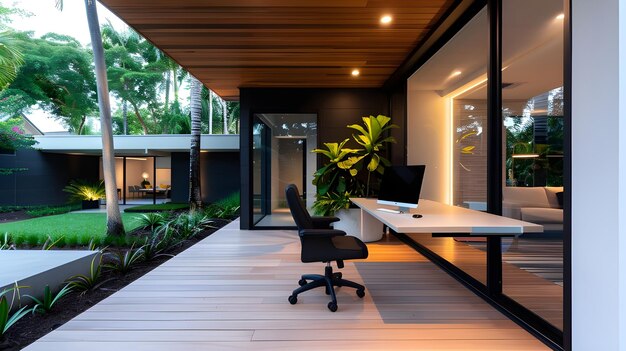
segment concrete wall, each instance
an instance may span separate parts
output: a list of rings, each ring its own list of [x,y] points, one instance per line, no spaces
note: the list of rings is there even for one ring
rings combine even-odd
[[[66,203],[67,194],[61,190],[68,184],[70,180],[81,179],[92,181],[99,181],[99,166],[100,160],[99,156],[88,156],[46,153],[35,150],[20,150],[14,155],[0,155],[0,168],[28,168],[28,171],[21,172],[11,175],[0,176],[0,205],[54,205]]]
[[[239,164],[239,152],[209,152],[207,153],[201,153],[201,190],[203,202],[209,203],[214,202],[234,193],[239,191],[239,181],[240,177]],[[171,153],[171,171],[172,187],[171,198],[172,202],[184,203],[188,201],[189,191],[189,153]]]

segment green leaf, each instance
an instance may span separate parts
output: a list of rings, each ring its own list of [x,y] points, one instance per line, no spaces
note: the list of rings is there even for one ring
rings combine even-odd
[[[5,296],[1,296],[0,299],[0,335],[4,334],[7,328],[6,327],[8,321],[9,307],[7,300]]]
[[[371,159],[367,167],[368,171],[372,172],[376,170],[378,167],[380,158],[377,154],[373,154]]]

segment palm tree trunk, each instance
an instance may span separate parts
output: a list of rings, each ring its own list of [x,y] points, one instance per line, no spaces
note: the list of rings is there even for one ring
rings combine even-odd
[[[81,121],[79,125],[77,134],[80,135],[84,134],[83,133],[83,130],[86,119],[86,115],[83,115],[81,119]]]
[[[211,90],[209,88],[209,102],[208,121],[208,126],[209,130],[208,131],[209,134],[213,134],[213,94]]]
[[[228,129],[228,125],[227,110],[226,101],[222,101],[223,111],[223,134],[229,134]]]
[[[190,159],[189,188],[189,200],[191,211],[195,211],[197,209],[202,207],[202,203],[200,187],[200,147],[201,125],[201,113],[202,109],[201,100],[202,84],[195,77],[191,77],[191,101],[190,105],[191,115],[191,136]]]
[[[114,146],[112,132],[112,122],[108,86],[102,41],[95,0],[84,0],[86,9],[88,23],[94,58],[100,116],[102,139],[103,172],[105,185],[107,218],[107,235],[123,236],[125,232],[118,204],[115,165]]]
[[[124,135],[128,135],[128,112],[127,103],[124,99],[122,105],[123,125],[123,133]]]

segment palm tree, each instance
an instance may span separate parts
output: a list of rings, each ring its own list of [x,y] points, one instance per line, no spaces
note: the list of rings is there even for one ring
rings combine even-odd
[[[19,68],[23,62],[21,53],[12,44],[12,34],[8,31],[0,32],[0,91],[11,82],[16,76]]]
[[[191,136],[190,159],[189,188],[190,188],[189,199],[190,207],[192,211],[202,207],[202,203],[200,187],[200,179],[199,175],[200,171],[200,147],[201,125],[202,105],[201,101],[202,97],[202,83],[191,75],[191,98],[190,106],[191,118]]]
[[[107,218],[107,235],[121,236],[125,234],[125,230],[123,224],[118,203],[115,167],[115,162],[111,112],[108,85],[102,40],[98,18],[96,4],[96,0],[85,0],[85,5],[94,58],[100,119],[102,139],[103,172],[105,185]],[[56,0],[57,9],[63,10],[63,0]]]

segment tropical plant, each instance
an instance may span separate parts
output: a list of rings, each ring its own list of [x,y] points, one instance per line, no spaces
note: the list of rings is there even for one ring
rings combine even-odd
[[[13,152],[17,150],[26,149],[32,149],[35,144],[37,143],[32,136],[26,135],[22,127],[22,120],[15,118],[11,118],[5,121],[0,121],[0,150]],[[17,172],[29,170],[26,168],[0,168],[0,175],[9,175]],[[2,101],[2,95],[0,92],[0,101]],[[4,102],[0,105],[4,105]]]
[[[109,281],[113,279],[113,278],[102,280],[102,274],[101,267],[102,255],[98,253],[92,260],[90,266],[90,270],[87,276],[81,274],[73,276],[68,279],[68,285],[72,287],[72,289],[79,291],[83,294],[90,290],[94,290]],[[98,261],[96,264],[96,259]]]
[[[104,182],[100,181],[96,183],[83,180],[73,180],[62,190],[70,194],[69,199],[70,202],[81,201],[85,200],[90,201],[97,200],[105,197],[105,189]]]
[[[163,236],[158,235],[158,233],[153,233],[150,238],[146,238],[143,247],[143,257],[145,261],[151,261],[159,257],[167,256],[172,257],[174,256],[163,252],[167,250],[171,247],[171,240],[169,235]]]
[[[23,63],[23,55],[16,47],[13,33],[8,31],[0,31],[0,90],[7,86],[17,75],[18,70]]]
[[[140,261],[143,257],[144,253],[144,247],[142,246],[136,249],[135,249],[133,244],[130,249],[126,250],[118,250],[111,254],[113,262],[105,265],[106,268],[109,268],[119,273],[124,274],[128,273],[136,263]]]
[[[15,301],[19,301],[19,289],[24,287],[22,286],[18,286],[16,282],[15,286],[4,290],[0,292],[0,339],[3,339],[6,332],[18,321],[30,312],[32,310],[27,306],[22,307],[13,313],[11,315],[11,311]],[[9,292],[13,292],[10,304],[6,296]]]
[[[364,148],[357,153],[362,157],[359,161],[366,163],[367,174],[367,178],[365,196],[370,196],[370,185],[371,175],[375,172],[382,175],[385,168],[390,166],[391,162],[381,154],[385,149],[385,145],[389,143],[396,143],[395,137],[387,136],[389,130],[393,128],[399,128],[394,124],[389,124],[391,118],[383,115],[379,115],[375,117],[370,115],[369,117],[363,117],[364,127],[358,124],[348,125],[348,127],[359,132],[358,134],[353,134],[353,139]]]
[[[340,143],[324,143],[327,149],[315,149],[311,152],[322,154],[328,159],[326,164],[314,173],[313,184],[317,186],[316,201],[313,208],[318,215],[330,215],[336,210],[343,208],[341,204],[337,204],[337,206],[315,206],[323,198],[325,202],[330,199],[341,199],[341,203],[345,202],[350,196],[361,196],[363,193],[363,187],[359,179],[356,177],[359,171],[361,156],[357,156],[361,149],[353,149],[343,147],[350,139],[346,139]]]
[[[312,151],[324,155],[328,159],[324,166],[316,171],[314,175],[313,184],[317,186],[316,200],[313,206],[315,213],[319,215],[332,215],[335,211],[349,207],[349,197],[370,196],[371,192],[371,177],[372,173],[384,174],[384,167],[391,165],[389,161],[382,154],[387,143],[396,142],[392,136],[385,136],[389,130],[398,126],[389,123],[391,118],[382,115],[376,116],[362,117],[364,126],[356,124],[346,126],[359,132],[353,135],[353,139],[364,148],[358,149],[345,148],[346,143],[351,139],[346,139],[340,143],[325,143],[326,149],[316,149]],[[364,168],[367,172],[364,185],[360,175],[359,175]]]
[[[190,212],[182,214],[172,220],[168,227],[173,229],[172,233],[178,240],[186,240],[191,238],[208,228],[214,228],[212,225],[213,222],[201,211],[194,212],[190,211]]]
[[[163,215],[159,213],[154,212],[152,213],[148,213],[140,215],[137,219],[140,228],[147,230],[153,231],[165,223],[167,219]]]
[[[15,245],[12,243],[12,239],[9,233],[7,232],[6,231],[2,237],[0,237],[0,250],[13,250],[15,249]]]
[[[44,289],[43,298],[39,299],[33,296],[29,295],[25,295],[23,296],[28,297],[36,303],[32,309],[32,312],[45,313],[50,312],[54,306],[60,299],[69,294],[72,290],[72,288],[68,282],[57,294],[53,294],[48,284]]]
[[[42,250],[47,251],[47,250],[51,250],[53,248],[58,244],[63,241],[64,237],[65,236],[61,236],[55,240],[54,241],[50,235],[48,235],[46,240],[42,246]]]

